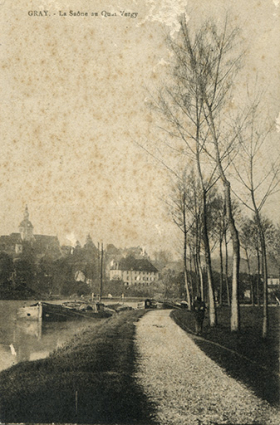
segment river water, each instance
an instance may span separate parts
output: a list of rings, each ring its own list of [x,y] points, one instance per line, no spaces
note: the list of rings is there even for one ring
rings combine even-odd
[[[24,305],[32,305],[32,301],[0,301],[0,371],[6,369],[19,362],[31,360],[35,360],[47,357],[52,351],[61,346],[67,341],[73,338],[76,334],[89,325],[87,320],[62,322],[44,323],[43,324],[38,321],[16,320],[16,310]]]

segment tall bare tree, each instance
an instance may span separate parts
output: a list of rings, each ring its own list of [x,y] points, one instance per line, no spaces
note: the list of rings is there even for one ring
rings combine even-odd
[[[245,252],[247,267],[247,271],[249,278],[250,283],[250,287],[251,301],[253,307],[254,305],[254,289],[252,272],[251,263],[251,257],[255,252],[255,229],[256,231],[255,223],[246,215],[243,219],[240,230],[240,236],[241,246]]]
[[[213,182],[214,175],[217,173],[223,184],[225,199],[227,223],[231,234],[233,258],[231,314],[231,331],[239,331],[239,308],[238,299],[239,277],[240,247],[238,233],[232,211],[231,196],[231,185],[226,173],[225,160],[235,148],[238,142],[238,138],[231,125],[227,125],[225,112],[230,103],[234,77],[239,68],[240,62],[240,55],[234,55],[238,33],[236,29],[230,30],[226,20],[224,27],[219,31],[213,21],[208,21],[192,34],[184,16],[180,20],[181,28],[178,40],[170,43],[175,56],[175,64],[174,75],[177,86],[168,92],[172,101],[168,103],[163,96],[161,106],[169,122],[177,131],[171,135],[181,138],[185,143],[188,150],[195,158],[203,195],[204,206],[203,211],[203,234],[207,272],[210,291],[209,304],[214,303],[211,261],[207,225],[206,195]],[[203,168],[201,155],[208,157],[208,162],[204,159]],[[216,319],[212,316],[212,325]],[[179,109],[180,114],[174,113]]]
[[[278,146],[274,145],[275,155],[268,159],[266,152],[274,130],[276,136],[276,132],[269,119],[263,120],[263,110],[260,106],[258,99],[250,109],[249,119],[246,126],[239,132],[240,144],[240,156],[233,162],[235,174],[242,186],[242,190],[237,193],[238,197],[245,206],[252,212],[258,231],[262,257],[263,289],[263,320],[262,337],[266,338],[268,330],[268,299],[267,282],[268,276],[266,246],[266,228],[261,214],[264,206],[268,198],[275,194],[279,190],[280,176],[280,163],[278,154]]]
[[[210,323],[211,327],[216,325],[216,315],[213,286],[213,280],[211,262],[211,255],[207,225],[207,198],[209,191],[217,179],[217,167],[215,162],[209,160],[207,149],[207,144],[210,143],[211,134],[207,120],[204,112],[204,102],[201,93],[200,83],[193,66],[193,58],[187,42],[187,33],[185,33],[185,27],[182,20],[180,33],[177,40],[170,39],[170,47],[173,52],[174,62],[172,76],[172,82],[160,91],[158,98],[153,105],[157,112],[163,115],[165,122],[165,130],[168,134],[174,149],[181,155],[182,161],[193,162],[196,166],[196,175],[199,182],[201,197],[201,233],[204,251],[208,288],[208,296]],[[194,48],[197,49],[200,47],[196,44]],[[200,267],[196,266],[199,272]],[[203,293],[203,285],[201,285],[202,291]]]
[[[172,189],[172,193],[170,197],[169,209],[174,222],[177,226],[183,233],[183,251],[184,273],[184,280],[187,299],[188,307],[189,311],[191,309],[191,305],[190,284],[188,277],[187,268],[187,257],[188,235],[195,221],[195,218],[188,202],[189,199],[187,186],[188,184],[186,170],[184,170],[180,179],[177,179],[175,184]]]
[[[223,260],[223,246],[224,234],[226,231],[225,219],[224,214],[225,214],[224,205],[224,199],[216,190],[212,190],[213,193],[208,202],[208,212],[207,216],[209,233],[210,239],[212,242],[212,250],[216,248],[217,243],[219,247],[220,267],[220,279],[219,300],[219,304],[222,305],[223,301],[223,296],[222,298],[223,290],[223,284],[224,280],[223,277],[224,273]]]

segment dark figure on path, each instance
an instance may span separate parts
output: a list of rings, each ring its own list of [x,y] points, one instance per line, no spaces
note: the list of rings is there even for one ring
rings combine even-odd
[[[198,296],[193,303],[193,309],[195,320],[195,331],[197,335],[200,335],[202,332],[203,323],[206,307],[205,303],[202,301],[201,297]]]

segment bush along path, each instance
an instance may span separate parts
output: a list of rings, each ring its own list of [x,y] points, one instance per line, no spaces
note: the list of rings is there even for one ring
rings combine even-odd
[[[148,399],[156,405],[156,421],[161,424],[181,425],[186,424],[251,424],[278,425],[280,421],[280,415],[278,410],[256,396],[243,385],[227,375],[216,363],[206,356],[184,331],[170,318],[170,311],[163,310],[149,312],[137,323],[136,336],[136,342],[138,354],[138,371],[136,376]]]
[[[96,324],[91,324],[67,346],[54,352],[48,359],[18,364],[0,374],[0,421],[6,423],[16,422],[35,423],[74,423],[97,424],[101,423],[120,424],[152,424],[152,417],[153,407],[141,390],[134,377],[135,352],[134,345],[135,324],[145,311],[126,311]]]

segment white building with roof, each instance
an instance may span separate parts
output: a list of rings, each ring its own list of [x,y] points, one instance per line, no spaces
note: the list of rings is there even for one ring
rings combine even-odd
[[[129,286],[136,285],[148,286],[158,280],[158,271],[152,264],[149,260],[145,259],[136,259],[132,256],[128,256],[130,257],[123,258],[119,261],[112,260],[110,270],[110,280],[122,280],[125,284]]]

